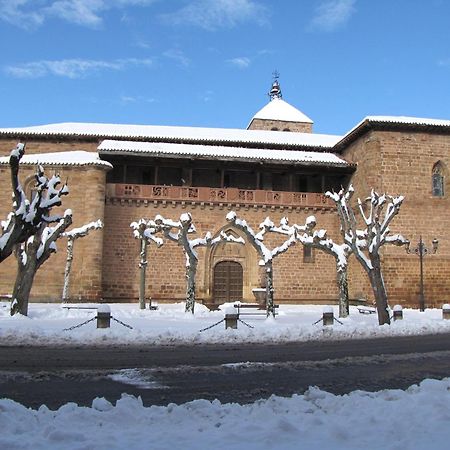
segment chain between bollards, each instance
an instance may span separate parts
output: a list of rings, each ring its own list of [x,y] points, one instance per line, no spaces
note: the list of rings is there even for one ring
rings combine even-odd
[[[64,329],[62,330],[65,331],[71,331],[87,324],[88,323],[93,321],[97,319],[97,316],[94,317],[80,324]]]
[[[206,331],[216,326],[225,321],[225,319],[223,319],[218,322],[210,326],[200,330],[198,331],[201,332]]]
[[[242,319],[238,318],[237,320],[242,323],[248,327],[252,329],[253,329],[255,328],[244,321]]]

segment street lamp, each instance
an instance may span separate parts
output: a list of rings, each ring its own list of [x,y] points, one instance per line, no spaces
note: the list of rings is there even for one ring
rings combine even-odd
[[[413,249],[410,248],[410,241],[408,240],[406,244],[406,252],[409,254],[414,253],[419,256],[420,270],[420,282],[419,303],[420,311],[425,311],[425,298],[424,293],[423,270],[423,257],[431,251],[424,245],[421,234],[420,236],[418,245]],[[436,238],[432,240],[432,247],[431,252],[434,254],[438,251],[438,241]]]

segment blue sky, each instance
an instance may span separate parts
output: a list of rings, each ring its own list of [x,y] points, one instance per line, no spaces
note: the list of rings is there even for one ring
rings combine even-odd
[[[283,98],[313,119],[315,133],[343,134],[367,115],[398,115],[450,119],[450,2],[443,0],[154,0],[0,0],[0,127],[21,126],[70,121],[245,128],[253,115],[269,101],[267,95],[275,68],[279,72]]]

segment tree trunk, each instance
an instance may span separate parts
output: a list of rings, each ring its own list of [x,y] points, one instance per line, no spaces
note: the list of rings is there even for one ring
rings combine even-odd
[[[270,314],[275,318],[274,298],[273,279],[273,270],[272,261],[265,263],[266,286],[266,304],[267,318]]]
[[[145,291],[146,271],[147,263],[148,265],[147,258],[147,242],[144,237],[141,241],[140,262],[139,261],[140,275],[139,298],[140,309],[145,309],[146,305],[145,304]]]
[[[372,264],[373,268],[369,272],[369,278],[374,295],[375,299],[377,312],[378,316],[379,325],[390,324],[390,319],[388,309],[388,303],[387,294],[384,282],[382,275],[380,261],[379,257],[372,259]]]
[[[338,268],[337,273],[338,278],[339,296],[339,317],[342,318],[348,317],[349,313],[349,305],[348,288],[347,269]]]
[[[72,265],[73,259],[73,253],[74,239],[68,238],[67,247],[67,255],[65,271],[64,276],[64,282],[62,298],[62,303],[67,303],[69,300],[70,273]]]
[[[34,260],[28,262],[24,267],[19,261],[18,270],[14,287],[12,297],[11,309],[10,313],[13,315],[19,313],[27,317],[29,298],[35,275],[37,271],[37,262]]]
[[[187,281],[186,298],[186,304],[185,311],[194,314],[195,300],[195,283],[197,264],[197,260],[194,258],[190,258],[190,263],[188,267],[186,267],[186,277]]]

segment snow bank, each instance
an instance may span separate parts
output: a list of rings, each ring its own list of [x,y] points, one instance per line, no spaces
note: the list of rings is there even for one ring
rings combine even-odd
[[[197,400],[181,405],[144,407],[140,399],[124,394],[115,406],[103,398],[96,398],[89,409],[70,402],[53,412],[43,405],[37,410],[28,409],[12,400],[0,399],[0,449],[88,449],[92,448],[117,449],[233,449],[259,450],[274,449],[292,450],[318,448],[338,450],[366,449],[403,450],[447,449],[450,436],[450,377],[441,381],[427,380],[406,390],[385,390],[375,393],[356,391],[340,397],[312,387],[303,395],[295,395],[290,398],[272,397],[247,405],[223,404],[218,401]]]
[[[223,304],[220,311],[210,311],[202,305],[196,304],[195,315],[185,313],[185,303],[160,304],[157,311],[140,310],[138,304],[111,304],[111,316],[133,327],[131,330],[112,320],[110,329],[97,329],[95,321],[70,331],[62,331],[95,317],[96,309],[86,310],[66,309],[57,304],[29,304],[29,317],[9,316],[9,302],[0,302],[0,345],[170,345],[183,344],[281,342],[320,340],[331,340],[351,338],[364,338],[450,332],[450,320],[442,320],[442,309],[427,309],[424,313],[410,309],[403,309],[403,321],[396,321],[390,325],[378,326],[377,314],[360,314],[356,307],[350,307],[350,317],[341,320],[343,325],[336,323],[325,332],[321,323],[313,324],[323,316],[323,305],[280,305],[276,319],[266,319],[265,315],[253,316],[245,316],[245,321],[254,328],[249,328],[239,322],[237,330],[225,329],[224,322],[203,332],[199,331],[223,320],[225,311],[232,304]],[[338,318],[338,306],[333,306],[334,315]]]

